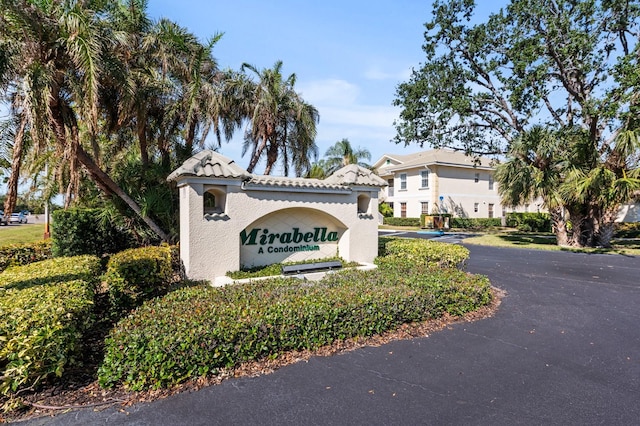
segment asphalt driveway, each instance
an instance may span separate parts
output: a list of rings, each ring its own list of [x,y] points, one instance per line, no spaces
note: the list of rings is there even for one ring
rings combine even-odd
[[[508,292],[495,317],[471,323],[458,324],[425,338],[394,342],[380,347],[371,347],[332,357],[319,357],[283,368],[271,375],[227,381],[221,385],[133,407],[113,407],[96,413],[89,409],[31,421],[30,424],[80,425],[93,424],[162,425],[277,425],[466,424],[499,425],[527,424],[628,425],[640,423],[640,259],[613,255],[595,255],[468,246],[471,251],[469,271],[488,275],[494,285]]]

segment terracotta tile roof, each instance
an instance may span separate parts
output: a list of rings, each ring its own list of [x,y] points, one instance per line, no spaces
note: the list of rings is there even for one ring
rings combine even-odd
[[[288,188],[317,190],[315,189],[325,189],[343,191],[350,191],[350,185],[375,186],[385,186],[386,182],[370,171],[356,165],[351,165],[341,168],[325,180],[258,175],[251,174],[239,166],[232,160],[212,150],[203,150],[187,160],[167,178],[170,182],[185,177],[222,178],[239,179],[245,182],[245,188]]]
[[[325,189],[350,191],[350,188],[346,188],[342,185],[328,182],[325,180],[316,179],[296,178],[283,177],[259,175],[254,175],[253,178],[245,183],[245,188],[250,189],[253,187],[257,187],[266,188],[266,187],[288,189],[294,188],[299,189]]]
[[[370,170],[364,168],[354,164],[350,164],[336,171],[332,175],[325,179],[325,182],[334,183],[341,185],[354,185],[369,186],[382,187],[387,185],[387,182]]]
[[[238,165],[232,160],[212,150],[203,150],[187,160],[177,169],[168,176],[169,181],[177,180],[179,177],[188,176],[223,178],[230,178],[248,180],[254,176]]]

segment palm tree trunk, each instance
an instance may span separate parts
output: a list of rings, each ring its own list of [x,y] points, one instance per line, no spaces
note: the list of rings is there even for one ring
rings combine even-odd
[[[260,158],[267,144],[267,138],[268,137],[264,136],[261,143],[258,147],[254,149],[252,157],[248,167],[247,170],[249,173],[253,173],[253,171],[259,161]]]
[[[144,168],[149,164],[148,150],[147,137],[146,133],[145,122],[143,118],[139,116],[137,118],[138,121],[137,126],[137,133],[139,145],[141,156],[141,162]]]
[[[82,147],[78,145],[77,150],[77,156],[79,161],[85,168],[94,181],[100,188],[104,192],[108,195],[116,196],[123,200],[135,213],[139,215],[146,224],[165,242],[169,242],[169,237],[152,219],[142,213],[140,206],[127,194],[103,171],[97,166],[91,157],[89,157]]]
[[[278,158],[278,147],[277,143],[273,143],[269,146],[267,154],[267,163],[266,165],[264,174],[266,175],[270,175],[272,169]]]
[[[556,237],[556,244],[559,246],[566,246],[570,245],[569,240],[566,221],[564,217],[563,210],[562,208],[553,208],[555,209],[550,209],[550,213],[552,224]]]
[[[17,194],[22,155],[24,144],[24,135],[27,121],[25,117],[22,115],[19,126],[14,139],[11,172],[8,183],[7,194],[4,205],[4,209],[7,219],[15,208],[17,199]]]

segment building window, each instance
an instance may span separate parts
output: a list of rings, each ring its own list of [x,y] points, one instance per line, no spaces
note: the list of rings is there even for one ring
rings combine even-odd
[[[405,173],[401,174],[400,175],[400,190],[406,190],[407,188],[407,174]]]
[[[477,213],[479,209],[479,203],[474,203],[474,212]]]
[[[391,164],[391,163],[390,159],[386,159],[385,165],[386,164],[387,165]]]
[[[401,208],[401,216],[402,218],[406,218],[407,211],[407,207],[406,202],[402,202],[401,204],[400,202]]]
[[[488,204],[488,216],[489,218],[493,218],[494,216],[494,204],[490,204],[492,203]]]
[[[421,171],[421,188],[429,188],[429,172],[428,170],[425,170]]]
[[[479,181],[480,174],[479,173],[475,173],[474,178],[474,182],[476,183],[480,182]]]
[[[429,214],[429,202],[421,202],[421,213],[424,214]]]
[[[491,175],[489,175],[489,190],[493,190],[494,188],[494,183],[493,176]]]

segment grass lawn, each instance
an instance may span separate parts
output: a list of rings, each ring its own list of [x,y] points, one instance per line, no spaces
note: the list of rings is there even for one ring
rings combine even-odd
[[[612,249],[596,248],[582,248],[563,247],[557,246],[555,236],[551,235],[541,235],[506,232],[504,233],[493,233],[464,239],[464,242],[470,244],[484,245],[500,247],[523,248],[549,250],[581,252],[598,253],[612,253],[628,255],[640,256],[640,239],[616,239],[612,240]]]
[[[0,226],[0,247],[8,245],[35,242],[43,240],[44,230],[44,224],[23,224],[21,225],[14,225]]]

